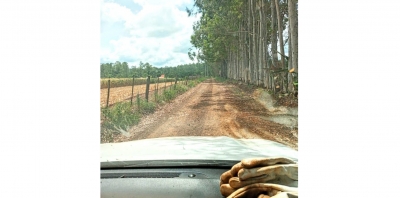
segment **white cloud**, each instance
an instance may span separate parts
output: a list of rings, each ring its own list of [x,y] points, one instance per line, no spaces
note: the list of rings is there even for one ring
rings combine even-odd
[[[104,2],[102,6],[101,7],[101,19],[102,21],[111,22],[125,21],[132,20],[135,18],[135,15],[127,8],[116,3],[110,2]]]
[[[167,0],[169,1],[161,0],[133,0],[134,2],[139,4],[143,6],[150,5],[160,5],[164,6],[167,5],[174,5],[189,4],[193,2],[190,0]]]
[[[101,36],[102,43],[108,43],[108,45],[103,45],[101,52],[101,60],[105,62],[125,61],[137,66],[140,61],[149,63],[156,66],[165,66],[163,65],[173,66],[191,62],[187,55],[187,50],[190,46],[190,37],[192,33],[192,26],[194,21],[199,18],[189,17],[185,11],[178,9],[178,6],[186,5],[190,8],[192,1],[188,0],[161,1],[159,0],[134,0],[132,1],[143,8],[135,14],[128,8],[118,3],[118,1],[102,3],[101,16],[102,25],[119,22],[124,24],[120,31],[103,29],[102,32],[107,31],[112,32],[112,34],[116,34],[114,39],[108,36]],[[128,35],[121,33],[128,32]]]

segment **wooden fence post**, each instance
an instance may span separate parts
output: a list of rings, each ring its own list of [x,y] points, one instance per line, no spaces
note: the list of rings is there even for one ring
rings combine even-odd
[[[166,83],[167,79],[165,77],[164,79],[165,84],[164,89],[164,93],[166,90]]]
[[[146,91],[145,96],[147,103],[148,101],[149,90],[150,82],[150,76],[148,76],[147,78],[146,87]]]
[[[132,86],[131,99],[131,104],[132,106],[132,102],[134,95],[133,97],[134,85],[134,75],[133,77]]]
[[[176,89],[177,80],[178,78],[176,76],[175,81],[174,89]]]
[[[106,106],[108,109],[109,102],[110,88],[110,77],[108,80],[108,88],[107,101]]]
[[[156,98],[155,96],[155,101],[157,104],[158,96],[158,89],[159,77],[157,77],[157,80],[155,90],[155,94]]]
[[[140,112],[140,103],[139,92],[137,95],[137,100],[138,112]]]

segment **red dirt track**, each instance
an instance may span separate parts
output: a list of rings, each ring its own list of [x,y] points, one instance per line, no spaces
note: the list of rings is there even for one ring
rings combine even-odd
[[[276,141],[296,149],[298,140],[297,135],[297,129],[292,129],[283,125],[264,119],[272,115],[264,106],[234,85],[216,82],[214,79],[209,79],[191,89],[182,95],[178,96],[174,101],[163,106],[154,113],[150,115],[143,117],[139,124],[129,129],[130,137],[122,135],[115,138],[113,142],[118,142],[150,138],[177,136],[227,136],[235,138],[247,138],[245,139],[260,138]]]

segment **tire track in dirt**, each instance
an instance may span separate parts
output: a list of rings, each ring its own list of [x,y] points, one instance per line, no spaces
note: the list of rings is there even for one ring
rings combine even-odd
[[[162,137],[181,136],[226,136],[236,138],[244,138],[249,139],[258,138],[276,141],[297,149],[297,137],[294,137],[289,128],[277,123],[263,119],[271,114],[264,106],[249,96],[240,91],[236,86],[215,82],[212,78],[198,85],[182,95],[177,97],[173,102],[165,105],[153,114],[147,116],[142,119],[139,124],[129,129],[130,137],[121,136],[115,139],[117,142],[142,139]]]

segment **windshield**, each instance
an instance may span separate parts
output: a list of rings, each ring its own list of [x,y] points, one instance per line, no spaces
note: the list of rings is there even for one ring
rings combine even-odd
[[[236,1],[198,0],[101,0],[100,111],[101,162],[103,167],[119,164],[126,166],[177,165],[186,160],[186,165],[194,164],[232,166],[232,162],[246,157],[269,156],[283,156],[296,159],[298,143],[298,76],[297,3],[292,4],[287,1],[270,1],[240,0]]]

